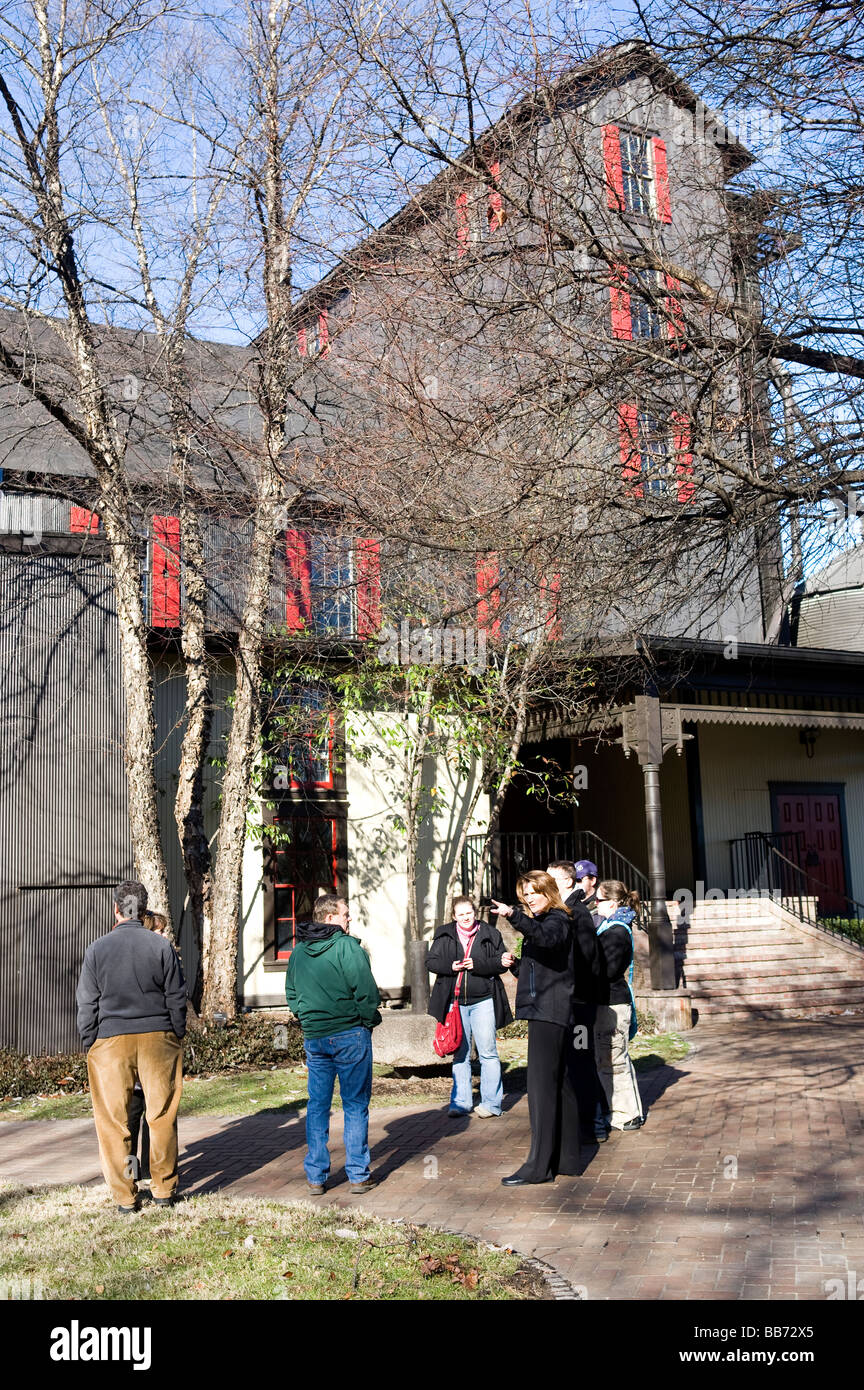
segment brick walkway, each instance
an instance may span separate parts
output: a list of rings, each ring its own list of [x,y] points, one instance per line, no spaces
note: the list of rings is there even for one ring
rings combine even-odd
[[[814,1021],[699,1027],[691,1037],[698,1050],[685,1060],[642,1077],[650,1121],[641,1132],[614,1135],[604,1147],[586,1152],[584,1174],[536,1187],[503,1189],[498,1180],[519,1166],[529,1147],[526,1098],[508,1097],[509,1108],[501,1120],[449,1120],[444,1109],[377,1109],[372,1112],[371,1141],[380,1187],[366,1198],[350,1198],[341,1168],[341,1115],[333,1115],[334,1186],[322,1200],[463,1231],[541,1257],[592,1299],[825,1299],[827,1280],[864,1276],[864,1021],[843,1017]],[[303,1117],[263,1114],[236,1119],[181,1119],[182,1181],[185,1192],[227,1189],[239,1194],[305,1200]],[[92,1122],[83,1120],[0,1124],[0,1177],[36,1183],[101,1181]]]

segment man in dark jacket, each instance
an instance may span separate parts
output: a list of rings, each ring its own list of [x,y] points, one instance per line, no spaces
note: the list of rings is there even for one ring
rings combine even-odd
[[[177,1115],[182,1089],[182,1041],[186,1026],[186,988],[177,954],[167,939],[147,929],[140,920],[147,906],[147,892],[141,883],[130,881],[120,884],[114,894],[115,929],[90,945],[85,954],[76,995],[78,1028],[86,1051],[90,1090],[104,1176],[121,1213],[136,1211],[138,1194],[128,1113],[135,1083],[139,1078],[144,1092],[150,1137],[151,1196],[158,1205],[169,1206],[174,1202],[178,1181]]]
[[[608,1133],[604,1117],[607,1108],[605,1094],[597,1067],[594,1041],[597,1007],[608,1002],[608,987],[601,953],[594,951],[589,943],[589,933],[594,931],[592,904],[596,905],[597,866],[589,861],[573,862],[561,860],[550,864],[547,871],[557,884],[563,901],[573,914],[576,937],[574,957],[574,1047],[570,1060],[571,1078],[578,1097],[582,1140],[587,1144],[607,1141]]]
[[[306,1119],[307,1153],[304,1166],[311,1194],[323,1195],[331,1168],[328,1144],[333,1088],[338,1075],[343,1110],[347,1176],[351,1193],[365,1193],[373,1188],[368,1141],[368,1113],[372,1081],[372,1029],[381,1021],[379,992],[363,949],[358,940],[347,935],[350,919],[347,900],[327,894],[316,901],[311,922],[297,925],[297,944],[291,954],[286,975],[286,998],[289,1007],[301,1022],[307,1061],[309,1098]]]
[[[578,901],[593,915],[596,909],[597,900],[596,895],[598,876],[598,869],[596,864],[587,860],[580,860],[575,865],[575,891]]]

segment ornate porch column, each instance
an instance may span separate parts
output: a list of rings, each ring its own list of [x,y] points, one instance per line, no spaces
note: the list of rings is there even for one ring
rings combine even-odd
[[[680,753],[686,735],[682,733],[679,711],[674,706],[661,710],[659,699],[649,696],[637,696],[632,707],[623,711],[621,744],[626,757],[634,750],[643,769],[649,876],[651,899],[649,938],[651,986],[653,991],[670,991],[676,988],[673,929],[666,906],[666,885],[659,775],[662,759],[668,748],[676,746]]]

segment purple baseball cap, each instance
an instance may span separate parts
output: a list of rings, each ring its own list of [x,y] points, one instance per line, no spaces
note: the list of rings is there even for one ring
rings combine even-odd
[[[597,877],[598,871],[596,864],[590,861],[582,860],[575,863],[575,875],[577,882],[586,876]]]

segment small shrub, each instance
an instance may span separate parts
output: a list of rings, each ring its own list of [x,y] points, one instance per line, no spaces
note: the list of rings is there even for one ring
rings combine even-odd
[[[864,947],[864,920],[857,918],[826,917],[819,920],[819,924],[827,930],[840,935]]]
[[[88,1091],[88,1081],[86,1059],[83,1054],[64,1054],[52,1057],[23,1055],[11,1049],[3,1048],[0,1052],[0,1097],[25,1097],[44,1094],[79,1093]]]
[[[236,1020],[221,1027],[211,1024],[197,1023],[190,1028],[184,1040],[184,1074],[191,1075],[220,1073],[269,1066],[288,1066],[305,1060],[300,1027],[297,1022],[277,1022],[259,1016],[254,1018],[240,1015]],[[11,1049],[0,1049],[0,1098],[80,1093],[89,1091],[86,1057],[83,1053],[43,1057],[24,1056]]]
[[[218,1073],[251,1067],[290,1065],[305,1060],[300,1027],[298,1022],[279,1022],[260,1016],[251,1017],[240,1015],[233,1021],[222,1026],[200,1022],[191,1027],[184,1042],[184,1072],[189,1075]]]
[[[637,1021],[639,1034],[650,1035],[660,1033],[659,1025],[656,1016],[649,1012],[637,1009]]]

